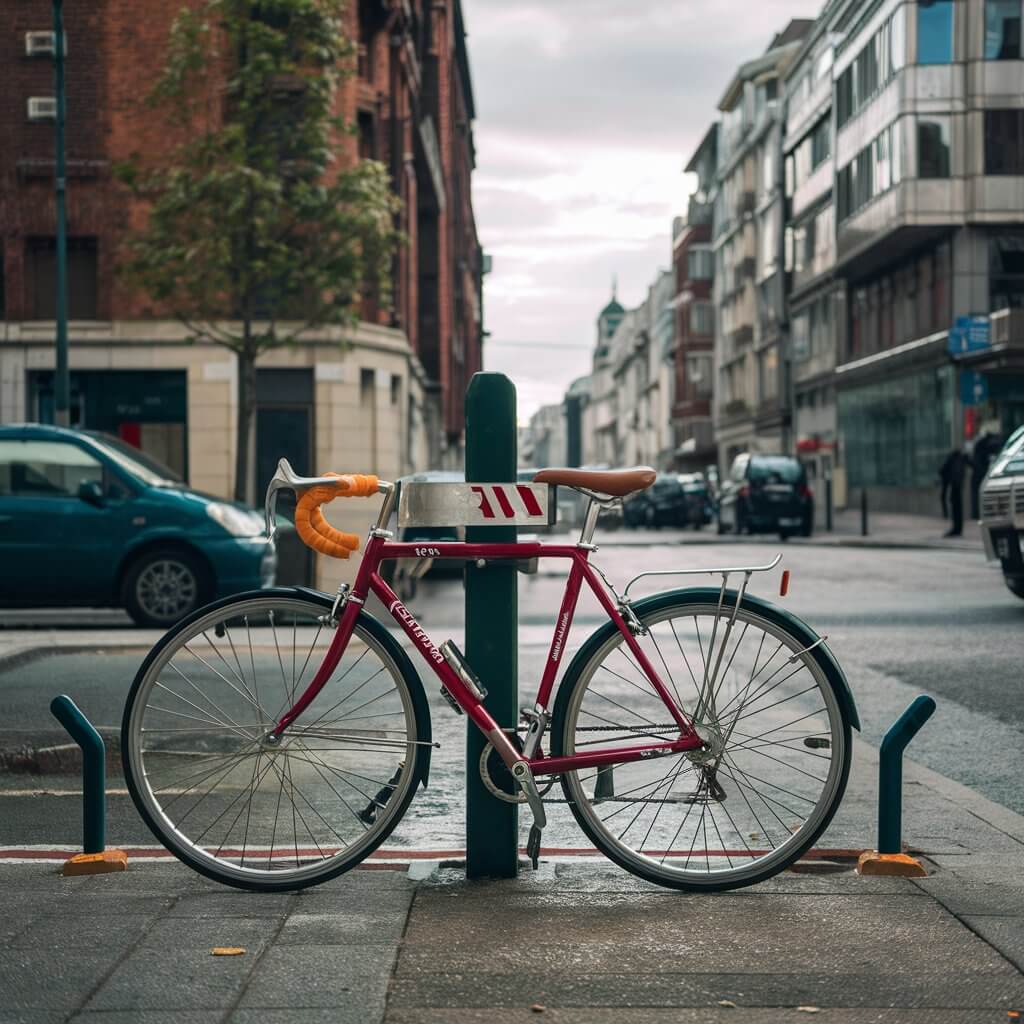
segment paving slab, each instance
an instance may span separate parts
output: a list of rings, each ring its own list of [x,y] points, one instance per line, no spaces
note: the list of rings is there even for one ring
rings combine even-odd
[[[260,963],[260,970],[246,991],[240,1003],[239,1009],[331,1009],[338,1024],[359,1023],[379,1019],[383,1012],[395,955],[395,945],[386,943],[376,946],[368,945],[360,949],[348,947],[280,947],[270,950]]]

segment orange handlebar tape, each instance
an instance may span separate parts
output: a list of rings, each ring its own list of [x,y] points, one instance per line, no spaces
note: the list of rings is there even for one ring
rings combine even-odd
[[[347,559],[359,546],[359,539],[357,535],[338,530],[329,524],[320,509],[320,505],[328,503],[337,497],[370,496],[378,492],[378,478],[373,475],[350,474],[346,475],[330,473],[324,475],[337,477],[337,485],[322,485],[311,488],[302,495],[297,504],[295,516],[295,525],[300,538],[311,548],[328,556]]]

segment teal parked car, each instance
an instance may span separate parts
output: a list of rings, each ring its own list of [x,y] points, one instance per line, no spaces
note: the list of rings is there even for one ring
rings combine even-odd
[[[258,513],[193,490],[173,472],[117,438],[103,434],[40,425],[0,426],[0,606],[24,608],[62,606],[124,607],[138,624],[166,628],[207,602],[230,594],[275,584],[276,560]]]

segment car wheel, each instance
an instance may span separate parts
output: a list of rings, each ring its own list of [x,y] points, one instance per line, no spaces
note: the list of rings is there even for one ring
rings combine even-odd
[[[657,517],[654,508],[648,507],[645,512],[645,524],[647,528],[657,528]]]
[[[1016,596],[1024,601],[1024,581],[1012,580],[1009,578],[1004,577],[1008,589]]]
[[[206,569],[195,555],[179,549],[167,548],[149,551],[131,564],[125,574],[122,593],[125,608],[137,625],[167,629],[205,603],[209,584]]]
[[[801,526],[800,535],[805,538],[811,537],[813,532],[813,525],[810,520],[806,520]]]
[[[791,535],[789,531],[783,529],[779,529],[779,535],[778,533],[780,541],[787,541]]]

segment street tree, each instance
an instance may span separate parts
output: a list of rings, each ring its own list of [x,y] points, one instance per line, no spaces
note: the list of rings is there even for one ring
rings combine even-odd
[[[173,22],[165,64],[146,104],[168,126],[168,150],[136,156],[118,170],[122,180],[149,203],[148,222],[128,239],[124,270],[149,296],[183,323],[190,341],[222,345],[236,354],[238,376],[235,499],[254,502],[256,362],[268,350],[293,345],[314,328],[355,323],[361,294],[385,288],[387,267],[399,241],[395,225],[396,200],[383,165],[355,157],[350,128],[339,115],[341,85],[350,70],[354,48],[345,33],[342,0],[203,0],[198,6],[182,8]]]

